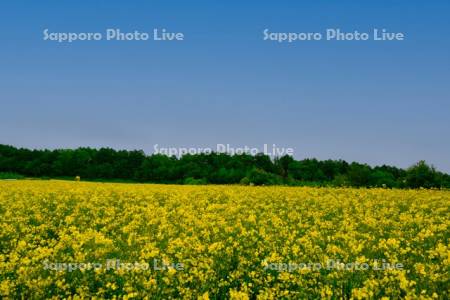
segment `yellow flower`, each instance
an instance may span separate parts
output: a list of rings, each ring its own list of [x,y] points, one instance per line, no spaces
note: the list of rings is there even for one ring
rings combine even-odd
[[[102,299],[179,299],[269,299],[342,298],[365,299],[377,297],[384,299],[434,299],[449,297],[442,288],[447,285],[450,260],[448,241],[450,190],[408,190],[290,187],[194,186],[97,183],[66,181],[17,180],[0,182],[0,298],[13,299],[33,294],[33,298]],[[332,260],[334,267],[326,266]]]

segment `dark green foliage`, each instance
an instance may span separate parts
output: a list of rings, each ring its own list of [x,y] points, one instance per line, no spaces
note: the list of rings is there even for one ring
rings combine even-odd
[[[204,179],[197,179],[190,177],[188,178],[186,178],[183,183],[187,185],[202,185],[207,184],[207,181]]]
[[[272,185],[283,184],[283,183],[282,179],[278,176],[272,173],[270,173],[262,169],[259,169],[255,167],[250,171],[248,173],[247,177],[250,184],[259,185]]]
[[[379,187],[387,187],[391,188],[399,186],[398,185],[393,174],[389,172],[381,170],[375,170],[370,173],[368,181],[370,186]]]
[[[0,145],[0,174],[8,174],[2,178],[18,178],[22,176],[46,178],[73,178],[78,175],[84,180],[173,183],[190,184],[207,184],[275,185],[342,186],[400,188],[450,188],[450,175],[439,172],[422,161],[406,170],[386,165],[374,167],[354,162],[350,164],[342,160],[328,160],[306,159],[298,161],[287,155],[272,160],[269,156],[262,154],[253,155],[246,154],[232,155],[221,153],[198,154],[194,155],[188,154],[179,158],[159,154],[145,155],[143,151],[118,151],[108,148],[95,149],[89,148],[80,148],[73,150],[36,150],[20,149],[10,146]]]
[[[367,165],[357,163],[353,162],[350,166],[347,175],[348,180],[351,184],[353,186],[361,187],[365,186],[369,186],[369,180],[372,172],[371,168]]]
[[[406,185],[410,187],[415,188],[423,187],[425,188],[440,187],[441,185],[442,174],[438,173],[434,168],[427,165],[425,161],[421,161],[407,170],[406,181]]]
[[[240,184],[245,185],[250,185],[251,183],[249,178],[247,177],[245,177],[240,180]]]
[[[24,177],[25,176],[16,173],[6,172],[0,172],[0,180],[17,179],[23,179]]]

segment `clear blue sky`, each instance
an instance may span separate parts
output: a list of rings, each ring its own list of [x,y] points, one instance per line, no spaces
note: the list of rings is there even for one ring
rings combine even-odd
[[[0,1],[0,143],[33,148],[54,148],[86,146],[137,149],[152,153],[154,144],[169,147],[215,147],[217,143],[261,148],[264,143],[294,148],[296,158],[313,157],[365,162],[372,165],[385,163],[405,167],[424,159],[443,171],[450,171],[450,1],[303,1],[204,1]],[[57,32],[102,32],[107,28],[119,28],[124,31],[151,31],[156,28],[184,32],[186,41],[169,43],[143,42],[78,42],[67,45],[42,40],[44,28]],[[332,41],[285,43],[262,41],[264,28],[286,32],[323,31],[327,28],[340,28],[347,31],[370,31],[375,27],[407,34],[403,42],[342,42]]]

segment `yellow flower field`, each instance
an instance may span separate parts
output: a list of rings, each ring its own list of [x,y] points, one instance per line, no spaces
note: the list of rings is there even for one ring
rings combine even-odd
[[[94,183],[55,181],[0,181],[0,298],[23,298],[27,299],[83,297],[141,299],[169,298],[206,299],[350,298],[359,299],[373,298],[448,299],[450,264],[449,238],[450,192],[433,190],[395,190],[373,189],[214,186],[191,186]]]

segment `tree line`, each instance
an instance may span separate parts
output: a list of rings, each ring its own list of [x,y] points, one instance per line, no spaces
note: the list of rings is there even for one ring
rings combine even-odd
[[[302,185],[325,186],[381,187],[396,188],[450,188],[450,175],[441,172],[421,161],[407,169],[384,165],[375,167],[355,162],[349,163],[343,160],[324,160],[310,159],[296,160],[288,155],[273,159],[266,155],[212,153],[188,154],[179,157],[156,154],[147,155],[142,151],[115,150],[110,148],[102,148],[98,149],[88,148],[45,150],[32,150],[0,144],[0,178],[16,177],[63,178],[80,176],[82,179],[111,181],[115,180],[139,182],[190,184],[234,184],[257,185]]]

